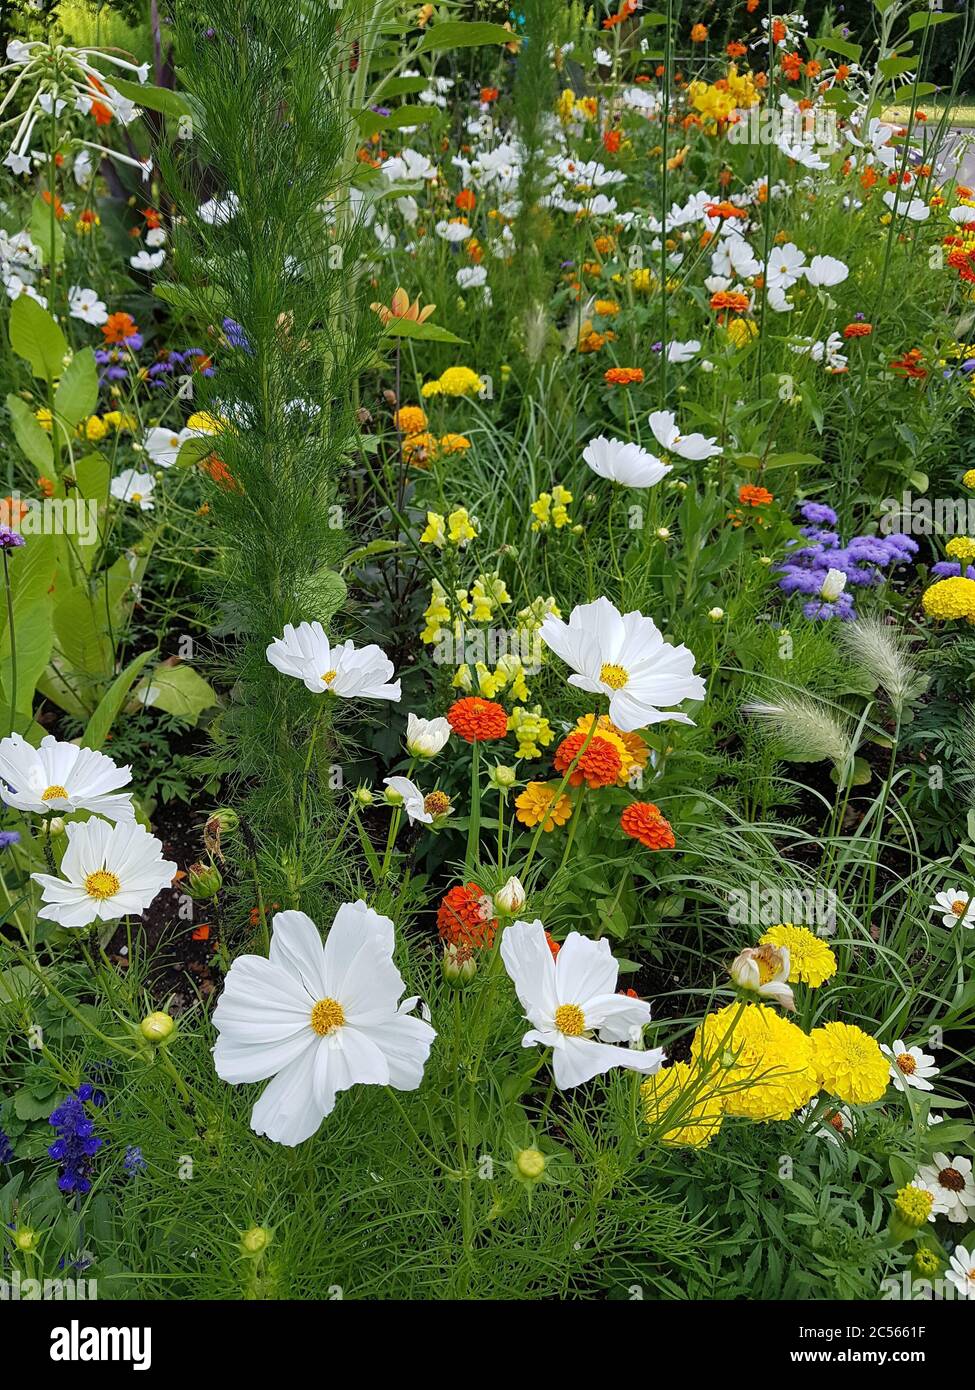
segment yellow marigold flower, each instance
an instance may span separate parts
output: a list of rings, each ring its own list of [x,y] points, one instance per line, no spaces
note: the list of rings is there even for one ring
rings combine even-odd
[[[433,395],[445,395],[451,397],[478,395],[482,388],[481,377],[468,367],[452,367],[445,370],[435,382],[425,383],[420,392],[425,397]]]
[[[441,437],[439,444],[440,454],[444,456],[466,452],[471,446],[471,441],[462,434],[454,433],[448,433]]]
[[[737,349],[741,349],[758,335],[758,326],[753,320],[735,317],[728,324],[726,330],[728,337]]]
[[[437,457],[438,449],[438,442],[435,436],[428,432],[424,431],[407,437],[402,442],[403,455],[407,462],[414,462],[419,465]]]
[[[83,431],[85,438],[91,442],[98,442],[108,434],[109,430],[104,420],[96,415],[90,415],[79,428],[79,433]]]
[[[837,967],[836,957],[830,947],[817,935],[806,928],[788,923],[782,923],[773,926],[760,937],[760,944],[768,944],[789,950],[790,965],[789,980],[808,984],[812,988],[818,987],[835,974]]]
[[[469,541],[475,539],[477,535],[466,508],[458,508],[451,512],[447,518],[449,542],[461,548],[465,547]]]
[[[556,800],[559,783],[529,782],[515,801],[517,819],[523,825],[531,827],[541,824],[544,832],[548,833],[567,822],[572,812],[572,802],[564,793]]]
[[[928,1221],[934,1202],[934,1194],[927,1189],[916,1184],[910,1184],[898,1190],[894,1199],[894,1205],[897,1213],[906,1225],[913,1228],[920,1228]]]
[[[641,1086],[644,1120],[652,1129],[662,1124],[667,1126],[659,1137],[661,1142],[668,1145],[700,1148],[708,1145],[720,1127],[723,1115],[722,1100],[707,1079],[687,1062],[679,1062],[650,1076]]]
[[[648,268],[638,268],[631,271],[629,277],[630,285],[635,292],[642,293],[649,293],[656,289],[658,283],[656,278]]]
[[[971,489],[975,489],[975,469],[969,469],[963,476],[962,481],[965,486]]]
[[[597,299],[592,307],[597,316],[604,317],[612,317],[616,315],[620,312],[620,307],[616,301],[605,299]]]
[[[830,1022],[812,1031],[810,1038],[813,1050],[813,1061],[819,1083],[831,1095],[850,1104],[866,1104],[879,1100],[886,1092],[889,1076],[889,1064],[875,1039],[856,1026],[840,1022]]]
[[[427,525],[420,537],[420,544],[432,544],[442,548],[446,543],[445,519],[443,515],[432,511],[427,511]]]
[[[930,617],[940,620],[949,620],[975,617],[975,581],[962,576],[955,576],[938,581],[924,592],[922,602],[925,613]]]
[[[967,562],[975,558],[975,539],[959,536],[951,539],[946,546],[946,553],[954,559]]]
[[[417,434],[425,430],[427,426],[427,417],[422,408],[416,405],[404,405],[396,412],[393,418],[397,429],[406,436]]]
[[[518,757],[531,759],[541,757],[543,748],[548,747],[554,741],[554,733],[548,720],[542,713],[540,704],[530,708],[516,706],[509,717],[509,731],[515,734],[518,745]]]
[[[761,1121],[787,1119],[820,1089],[812,1061],[812,1046],[807,1035],[768,1006],[732,1004],[706,1017],[695,1033],[691,1048],[692,1059],[720,1069],[718,1085],[726,1114]]]

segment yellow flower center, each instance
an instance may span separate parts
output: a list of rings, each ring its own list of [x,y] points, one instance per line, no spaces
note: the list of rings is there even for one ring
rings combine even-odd
[[[434,816],[443,815],[450,809],[450,799],[443,791],[434,791],[426,796],[424,800],[424,808],[427,813]]]
[[[968,900],[957,899],[952,902],[951,907],[953,914],[959,917],[964,914],[969,905]]]
[[[55,784],[50,786],[43,791],[40,798],[44,801],[56,799],[68,799],[68,792],[63,786]]]
[[[614,690],[619,690],[625,687],[629,679],[628,672],[621,665],[606,663],[601,666],[600,680]]]
[[[141,502],[142,498],[142,494],[138,492],[133,492],[131,495],[131,500],[136,503]]]
[[[916,1070],[917,1064],[915,1059],[908,1053],[901,1053],[896,1058],[896,1063],[901,1072],[907,1075],[912,1075]]]
[[[581,1036],[585,1030],[585,1018],[582,1010],[577,1004],[563,1004],[556,1009],[554,1021],[557,1029],[567,1036],[574,1037]]]
[[[333,682],[337,675],[337,669],[332,669],[321,676],[322,683],[329,686]]]
[[[331,1034],[344,1025],[345,1021],[344,1011],[339,1002],[332,998],[325,998],[318,1001],[314,1006],[311,1013],[311,1027],[316,1034],[323,1037]]]
[[[85,880],[85,889],[87,894],[94,899],[102,901],[111,898],[119,892],[121,885],[119,878],[113,873],[105,869],[100,869],[89,874]]]

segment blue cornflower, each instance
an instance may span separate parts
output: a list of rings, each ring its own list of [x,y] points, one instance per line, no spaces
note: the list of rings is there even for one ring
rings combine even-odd
[[[49,1123],[57,1130],[58,1138],[48,1147],[48,1154],[60,1164],[61,1170],[58,1180],[58,1187],[65,1194],[76,1193],[84,1194],[91,1190],[91,1160],[104,1143],[94,1132],[94,1124],[84,1107],[94,1096],[94,1087],[84,1082],[76,1092],[66,1098],[49,1116]]]
[[[20,842],[21,837],[19,832],[11,830],[9,831],[0,831],[0,851]]]

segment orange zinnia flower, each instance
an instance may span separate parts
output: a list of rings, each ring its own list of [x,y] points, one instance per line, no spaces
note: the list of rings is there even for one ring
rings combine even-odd
[[[464,885],[458,885],[448,891],[438,908],[437,923],[441,938],[449,944],[471,947],[491,946],[497,926],[497,919],[493,917],[493,904],[491,899],[475,882],[471,881]]]
[[[621,816],[621,827],[626,835],[637,840],[651,850],[672,849],[676,843],[672,828],[655,804],[647,802],[634,802],[624,809]]]
[[[569,777],[570,786],[580,786],[584,779],[587,786],[593,789],[616,784],[622,770],[622,759],[617,748],[596,734],[591,741]],[[575,730],[564,739],[556,751],[554,762],[555,770],[564,775],[586,742],[587,734],[581,730]]]
[[[843,331],[843,337],[846,339],[869,336],[873,331],[873,327],[870,323],[864,322],[853,322],[846,325]]]
[[[478,697],[465,697],[454,702],[445,714],[453,730],[468,743],[475,743],[502,738],[507,734],[507,714],[500,704]]]
[[[774,499],[772,494],[765,488],[757,485],[745,484],[739,490],[738,499],[743,504],[755,507],[770,504]]]
[[[476,197],[474,193],[471,189],[464,189],[456,194],[454,201],[459,210],[466,212],[472,211],[476,203]]]
[[[620,385],[624,386],[643,383],[644,377],[643,368],[614,367],[607,370],[604,374],[604,379],[608,385]]]
[[[690,35],[691,41],[695,43],[701,43],[706,41],[708,37],[708,29],[703,23],[697,23],[691,28]]]
[[[711,296],[710,307],[717,311],[729,311],[735,313],[746,313],[749,307],[749,300],[746,294],[733,291],[719,291]]]

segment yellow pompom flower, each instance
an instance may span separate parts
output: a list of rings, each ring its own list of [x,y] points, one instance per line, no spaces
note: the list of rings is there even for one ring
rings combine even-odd
[[[519,822],[528,827],[533,827],[541,823],[544,833],[550,833],[567,822],[572,812],[572,801],[564,793],[556,799],[559,783],[529,782],[515,801],[516,815]]]
[[[425,398],[438,395],[456,397],[478,395],[482,389],[482,382],[478,374],[469,368],[460,366],[446,369],[436,381],[425,383],[421,389],[421,395]]]
[[[934,1202],[934,1194],[927,1189],[916,1184],[910,1184],[898,1190],[894,1199],[894,1206],[898,1215],[907,1227],[920,1228],[928,1221]]]
[[[43,407],[35,411],[35,418],[40,426],[47,432],[51,432],[53,419],[52,412],[48,409]]]
[[[723,1116],[722,1101],[708,1080],[687,1062],[679,1062],[648,1077],[641,1087],[644,1121],[650,1127],[666,1126],[658,1138],[666,1145],[702,1148],[709,1144],[720,1127]]]
[[[706,1017],[695,1033],[691,1048],[692,1059],[715,1070],[712,1077],[722,1097],[725,1114],[762,1121],[787,1119],[819,1091],[810,1039],[795,1025],[782,1018],[774,1009],[759,1004],[732,1004]]]
[[[439,448],[441,456],[449,456],[454,454],[466,452],[471,446],[470,440],[461,434],[449,433],[440,437]]]
[[[876,1040],[855,1025],[834,1021],[813,1030],[810,1036],[813,1052],[813,1062],[820,1085],[831,1095],[849,1104],[866,1104],[879,1100],[887,1091],[890,1067]]]
[[[975,489],[975,469],[969,469],[963,476],[962,481],[963,485],[971,489]]]
[[[922,602],[925,613],[930,617],[940,620],[950,620],[975,617],[975,581],[962,576],[955,576],[938,581],[924,592]]]
[[[404,405],[394,415],[394,422],[400,433],[407,436],[416,434],[425,430],[427,426],[427,417],[422,408],[416,405]]]
[[[966,562],[975,558],[975,539],[959,536],[951,539],[946,546],[946,553],[954,559]]]
[[[82,435],[90,442],[97,442],[104,438],[109,432],[107,424],[97,415],[91,415],[78,426],[77,432]]]
[[[760,944],[768,944],[789,950],[790,964],[789,980],[807,984],[813,988],[817,988],[834,975],[837,968],[836,957],[828,945],[817,935],[806,928],[788,923],[782,923],[773,926],[760,937]]]
[[[554,733],[548,720],[542,713],[540,704],[530,708],[516,705],[509,717],[509,731],[515,734],[517,740],[519,757],[532,759],[541,757],[543,749],[549,746],[554,740]]]

